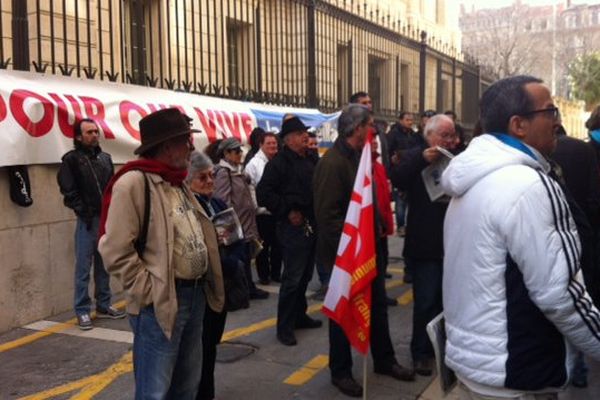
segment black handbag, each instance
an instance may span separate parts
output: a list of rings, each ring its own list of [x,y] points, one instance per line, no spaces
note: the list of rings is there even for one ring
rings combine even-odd
[[[234,311],[249,308],[249,289],[244,270],[243,263],[239,262],[237,267],[229,274],[224,274],[225,306],[225,311]]]

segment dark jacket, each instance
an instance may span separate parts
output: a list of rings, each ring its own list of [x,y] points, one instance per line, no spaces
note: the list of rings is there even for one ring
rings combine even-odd
[[[258,205],[266,208],[280,221],[286,220],[290,211],[299,211],[310,222],[314,222],[312,183],[316,159],[310,156],[302,157],[285,146],[266,165],[261,179],[256,188],[256,193]]]
[[[224,276],[229,277],[233,276],[239,268],[243,268],[245,257],[245,246],[243,241],[239,241],[227,246],[219,245],[219,250],[221,257],[221,263]],[[209,217],[211,218],[216,214],[229,208],[227,204],[222,200],[214,197],[209,198],[195,193],[196,198],[204,209]]]
[[[62,163],[57,175],[57,180],[66,206],[74,210],[75,214],[83,219],[90,219],[95,216],[100,216],[102,195],[107,184],[114,173],[114,167],[110,155],[102,151],[99,146],[90,148],[77,144],[76,148],[66,153],[62,158]]]
[[[431,202],[422,179],[421,171],[429,165],[424,159],[422,154],[427,145],[423,145],[407,150],[398,164],[392,166],[390,177],[393,185],[399,190],[407,192],[408,208],[404,249],[403,253],[404,257],[416,259],[439,260],[443,259],[443,225],[448,203],[441,201]]]
[[[600,224],[600,174],[596,155],[592,147],[588,144],[578,139],[562,135],[558,137],[556,151],[552,154],[552,158],[561,168],[566,185],[575,201],[584,212],[592,226],[598,227]]]
[[[415,132],[411,129],[406,128],[399,124],[395,124],[388,134],[388,149],[390,157],[396,153],[400,153],[401,156],[406,150],[425,144],[424,137],[420,134]]]
[[[313,189],[314,193],[315,214],[318,230],[317,236],[316,257],[317,261],[331,270],[335,262],[337,250],[352,192],[355,178],[360,160],[360,154],[354,150],[342,139],[338,138],[331,149],[327,151],[317,165],[315,172]]]
[[[600,211],[600,176],[595,152],[589,145],[581,140],[562,135],[558,137],[557,146],[552,158],[559,168],[553,168],[551,175],[562,186],[570,210],[577,228],[582,248],[581,257],[581,267],[586,286],[595,305],[600,305],[600,267],[597,261],[600,255],[598,244],[598,235]]]
[[[224,312],[229,311],[235,311],[239,309],[244,309],[249,307],[249,291],[244,269],[246,258],[246,246],[244,241],[240,240],[227,246],[219,244],[219,253],[222,267],[225,296],[225,301]],[[211,219],[216,214],[227,209],[228,205],[223,200],[213,197],[209,198],[195,193],[196,198]]]

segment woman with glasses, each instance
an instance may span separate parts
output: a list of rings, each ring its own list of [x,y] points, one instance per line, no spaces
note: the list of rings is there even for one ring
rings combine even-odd
[[[237,214],[242,226],[246,249],[245,270],[249,288],[249,295],[251,299],[264,299],[268,298],[269,293],[256,287],[252,279],[251,260],[253,249],[259,238],[256,222],[256,206],[251,194],[250,179],[242,170],[242,152],[241,143],[235,138],[227,138],[220,143],[217,151],[220,161],[215,167],[214,196],[225,201],[228,206],[233,208]]]
[[[224,245],[221,237],[219,237],[219,250],[225,286],[226,302],[223,312],[216,312],[207,307],[204,315],[202,336],[203,356],[201,381],[196,400],[209,400],[215,397],[214,374],[216,356],[216,347],[221,340],[224,330],[227,312],[248,307],[247,287],[244,270],[245,254],[245,247],[242,241]],[[206,154],[194,152],[191,157],[186,180],[199,203],[211,219],[217,214],[229,207],[225,202],[213,196],[214,186],[213,164]]]

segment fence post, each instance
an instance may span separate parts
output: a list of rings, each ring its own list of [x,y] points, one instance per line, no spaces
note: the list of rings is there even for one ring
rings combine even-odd
[[[27,1],[19,0],[12,0],[12,18],[13,44],[13,69],[28,71],[30,62],[29,53],[28,19],[27,10]]]
[[[423,113],[425,109],[425,101],[426,69],[427,45],[426,43],[427,35],[426,31],[421,31],[420,37],[421,39],[420,53],[420,57],[419,88],[419,114]]]
[[[307,92],[308,102],[307,106],[313,108],[317,108],[317,96],[316,67],[316,44],[315,15],[316,11],[315,0],[309,0],[307,8],[307,59],[308,63],[307,70]]]

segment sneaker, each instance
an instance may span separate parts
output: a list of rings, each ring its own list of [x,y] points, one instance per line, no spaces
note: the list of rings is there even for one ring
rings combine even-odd
[[[93,325],[89,314],[85,313],[86,314],[77,315],[78,325],[81,330],[91,330],[93,327]]]
[[[97,308],[96,309],[96,318],[101,319],[120,319],[125,318],[126,314],[126,313],[115,308],[111,306],[110,305],[107,309]]]

